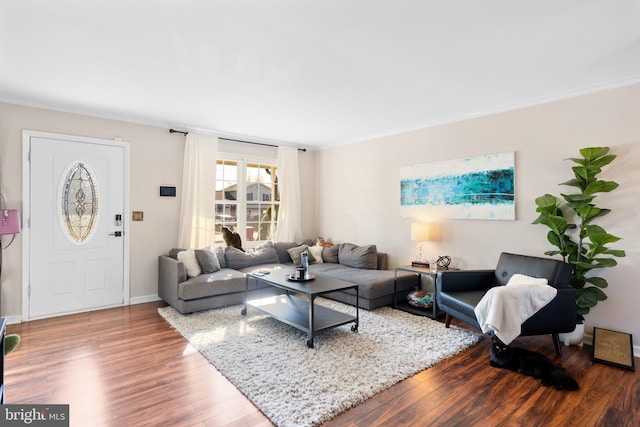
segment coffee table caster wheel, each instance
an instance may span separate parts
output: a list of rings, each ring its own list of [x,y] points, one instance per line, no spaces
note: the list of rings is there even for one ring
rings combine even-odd
[[[358,331],[358,325],[352,325],[351,327],[351,331],[355,333],[359,332]]]
[[[308,348],[314,348],[313,341],[314,340],[307,340],[306,344]]]
[[[243,316],[247,314],[247,309],[245,308],[244,307],[241,311],[241,313]]]

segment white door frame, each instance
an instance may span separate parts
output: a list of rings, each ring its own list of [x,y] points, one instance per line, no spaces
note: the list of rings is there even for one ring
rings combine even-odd
[[[23,216],[22,233],[22,310],[21,321],[29,320],[30,306],[29,290],[30,278],[30,191],[31,185],[30,178],[31,172],[29,156],[30,146],[30,138],[35,137],[72,141],[81,143],[107,145],[122,147],[124,152],[124,183],[123,236],[124,240],[123,279],[123,303],[114,306],[125,306],[130,304],[130,184],[130,144],[122,141],[114,141],[102,139],[37,131],[23,130],[23,156],[22,160],[23,184],[22,207]]]

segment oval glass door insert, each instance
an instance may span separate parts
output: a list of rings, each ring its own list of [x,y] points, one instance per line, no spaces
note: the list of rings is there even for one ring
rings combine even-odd
[[[80,245],[85,244],[90,240],[94,233],[97,225],[99,199],[98,192],[98,187],[93,173],[89,167],[83,162],[74,162],[68,167],[67,171],[63,175],[63,180],[60,193],[61,207],[61,222],[66,235],[74,243]]]

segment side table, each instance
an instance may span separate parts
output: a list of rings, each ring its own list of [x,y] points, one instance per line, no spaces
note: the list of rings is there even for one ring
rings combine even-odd
[[[436,319],[445,313],[437,308],[437,286],[436,288],[437,273],[432,273],[429,268],[426,268],[408,265],[394,268],[395,281],[394,279],[394,308],[402,310],[414,314]],[[423,287],[423,283],[422,276],[428,276],[432,278],[433,284],[433,302],[431,308],[423,308],[414,306],[408,303],[406,299],[406,295],[402,295],[399,301],[397,287],[397,273],[400,271],[410,272],[419,276],[421,290]],[[437,271],[444,271],[440,269]]]

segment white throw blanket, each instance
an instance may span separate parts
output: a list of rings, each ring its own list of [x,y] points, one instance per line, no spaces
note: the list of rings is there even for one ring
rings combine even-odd
[[[550,302],[557,295],[557,289],[548,285],[547,279],[541,278],[536,278],[519,274],[514,274],[506,286],[497,286],[489,290],[480,301],[474,310],[483,333],[493,331],[498,338],[507,345],[520,335],[522,323]]]

